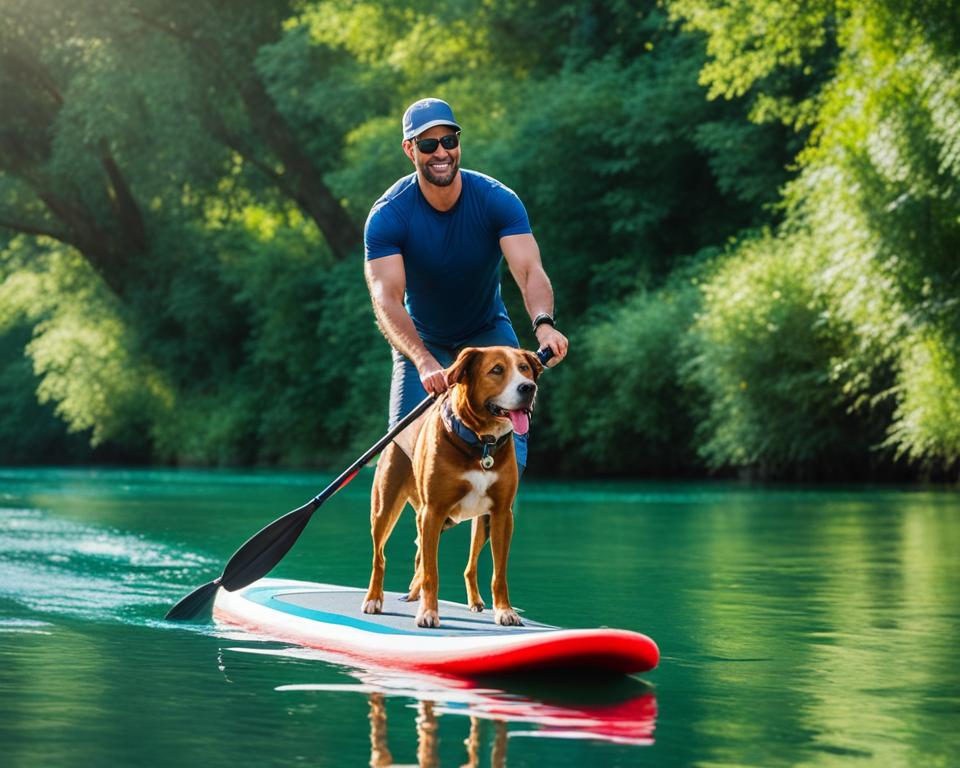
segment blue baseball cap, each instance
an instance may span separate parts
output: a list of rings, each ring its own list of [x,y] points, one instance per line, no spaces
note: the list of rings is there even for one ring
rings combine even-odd
[[[455,120],[452,109],[445,101],[434,98],[425,98],[417,101],[410,105],[404,113],[402,123],[404,140],[409,140],[437,125],[448,125],[459,131],[461,127]]]

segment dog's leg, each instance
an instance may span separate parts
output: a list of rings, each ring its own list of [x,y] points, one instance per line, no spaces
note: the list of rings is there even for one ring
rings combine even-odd
[[[387,716],[383,693],[371,692],[369,700],[370,739],[371,747],[370,766],[377,768],[383,768],[394,765],[394,761],[390,752],[387,741]]]
[[[477,768],[480,764],[480,719],[475,716],[470,716],[470,729],[468,737],[464,741],[466,748],[468,761],[462,768]]]
[[[498,720],[494,722],[495,735],[491,751],[490,762],[491,768],[502,768],[506,765],[506,761],[508,741],[508,731],[505,721]]]
[[[438,741],[439,743],[437,717],[434,711],[434,703],[430,701],[420,701],[418,705],[418,715],[416,719],[418,743],[417,748],[417,765],[427,768],[434,768],[440,765],[438,754]]]
[[[405,602],[414,602],[419,600],[421,588],[422,578],[420,570],[421,566],[422,534],[424,508],[417,506],[416,521],[417,534],[415,542],[416,546],[416,551],[414,561],[413,576],[409,585],[407,595],[401,599]]]
[[[471,543],[467,566],[464,575],[469,606],[472,612],[482,612],[485,606],[479,591],[477,579],[477,565],[480,554],[489,536],[490,519],[489,515],[472,518]]]
[[[414,575],[409,585],[407,594],[401,599],[405,602],[416,602],[419,598],[421,589],[422,577],[420,572],[421,558],[421,543],[422,515],[419,511],[417,514],[417,537],[415,541],[416,549],[413,571]],[[449,528],[457,524],[452,519],[447,518],[441,530],[441,534]]]
[[[507,563],[513,528],[513,517],[512,509],[506,512],[496,512],[490,516],[491,523],[490,530],[491,547],[493,558],[493,575],[491,588],[495,613],[495,622],[500,625],[522,625],[519,615],[511,608],[507,584]]]
[[[419,533],[421,554],[419,567],[420,585],[422,592],[420,605],[416,618],[417,625],[423,627],[440,627],[440,619],[438,609],[438,550],[440,533],[447,515],[428,506],[424,506],[422,513],[421,529]]]
[[[392,442],[384,451],[378,463],[371,494],[371,534],[373,546],[372,568],[369,587],[361,607],[362,612],[370,614],[381,613],[383,605],[383,585],[386,561],[384,551],[386,543],[393,530],[407,500],[414,494],[412,468],[409,458]]]

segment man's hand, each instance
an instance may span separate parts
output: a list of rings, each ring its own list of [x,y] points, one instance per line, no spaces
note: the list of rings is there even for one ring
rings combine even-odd
[[[554,367],[565,358],[568,350],[569,343],[567,338],[553,327],[544,323],[537,327],[535,334],[541,348],[549,347],[553,353],[553,357],[546,363],[547,367]]]
[[[430,356],[417,362],[417,367],[423,387],[430,394],[437,395],[449,389],[445,371],[439,364],[435,358]]]

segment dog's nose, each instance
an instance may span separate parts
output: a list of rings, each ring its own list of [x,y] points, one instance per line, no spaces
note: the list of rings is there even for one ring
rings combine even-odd
[[[523,383],[518,386],[518,392],[523,395],[533,394],[536,390],[536,385],[532,383]]]

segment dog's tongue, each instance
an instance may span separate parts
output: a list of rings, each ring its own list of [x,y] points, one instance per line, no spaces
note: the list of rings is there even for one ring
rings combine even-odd
[[[529,415],[523,410],[511,410],[509,414],[513,427],[514,433],[518,435],[525,435],[529,430]]]

